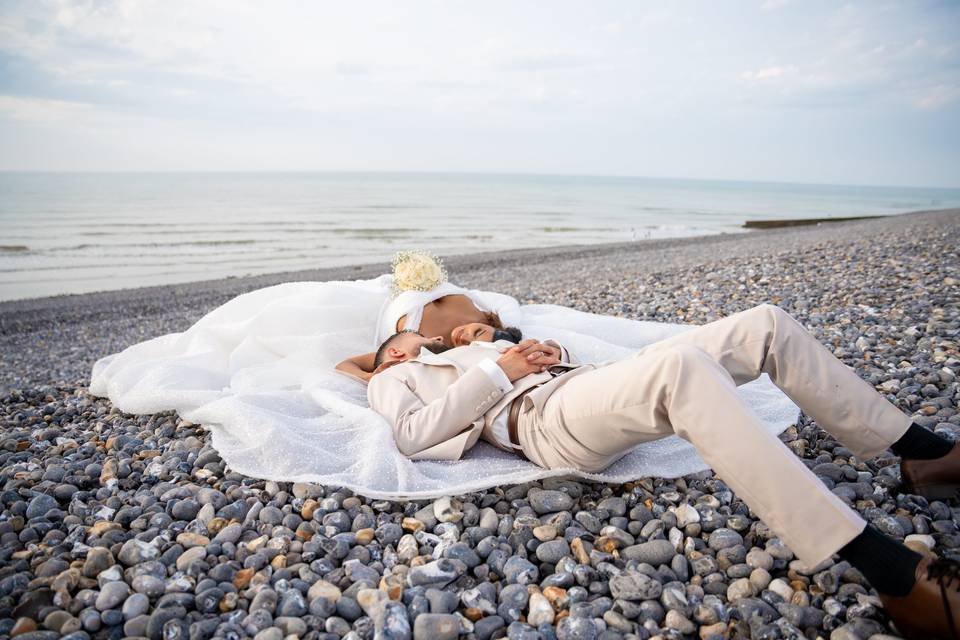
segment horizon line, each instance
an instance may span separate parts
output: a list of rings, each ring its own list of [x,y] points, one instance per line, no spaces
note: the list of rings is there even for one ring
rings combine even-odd
[[[684,182],[711,182],[825,187],[849,187],[891,189],[952,190],[960,191],[960,186],[851,183],[815,182],[761,179],[685,177],[669,176],[650,176],[627,174],[555,173],[516,171],[436,170],[353,169],[76,169],[0,169],[0,174],[72,174],[76,175],[91,174],[149,175],[168,174],[367,174],[390,175],[425,175],[522,177],[565,178],[587,178],[637,180],[660,180]]]

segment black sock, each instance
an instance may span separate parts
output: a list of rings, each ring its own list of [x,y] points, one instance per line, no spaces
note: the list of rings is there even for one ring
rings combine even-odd
[[[890,447],[894,454],[907,459],[918,459],[922,460],[939,458],[949,453],[953,446],[952,442],[915,423],[913,423],[900,439]]]
[[[877,591],[895,597],[905,596],[913,587],[916,581],[915,574],[916,566],[923,557],[900,543],[888,537],[870,524],[860,534],[837,552],[843,559],[848,561],[862,573]]]

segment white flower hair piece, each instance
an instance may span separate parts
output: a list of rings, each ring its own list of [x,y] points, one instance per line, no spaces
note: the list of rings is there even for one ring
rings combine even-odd
[[[429,291],[433,289],[447,281],[447,273],[441,260],[433,254],[422,250],[398,251],[392,262],[393,274],[393,295],[396,296],[405,291]]]

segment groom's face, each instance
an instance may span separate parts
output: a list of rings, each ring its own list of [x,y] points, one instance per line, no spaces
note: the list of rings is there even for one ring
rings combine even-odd
[[[416,333],[404,333],[392,341],[385,355],[383,362],[394,364],[416,358],[424,348],[435,353],[439,353],[448,349],[443,343],[443,337],[428,338]]]

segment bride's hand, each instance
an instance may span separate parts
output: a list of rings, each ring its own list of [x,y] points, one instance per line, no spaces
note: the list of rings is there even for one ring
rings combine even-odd
[[[516,348],[524,355],[531,364],[540,365],[543,371],[547,367],[561,362],[560,357],[561,354],[558,348],[531,339],[522,341]]]

